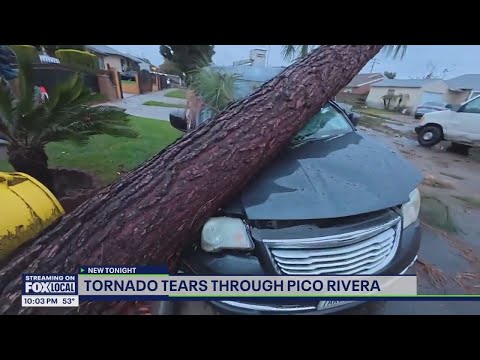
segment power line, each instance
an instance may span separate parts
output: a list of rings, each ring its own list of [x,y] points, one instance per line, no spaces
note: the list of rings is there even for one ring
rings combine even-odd
[[[375,64],[379,63],[378,64],[380,63],[375,57],[372,62],[372,64],[370,72],[371,74],[373,71],[373,69],[375,65]]]

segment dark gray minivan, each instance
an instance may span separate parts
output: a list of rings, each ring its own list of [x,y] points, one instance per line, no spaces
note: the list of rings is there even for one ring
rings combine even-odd
[[[420,194],[417,188],[421,180],[421,173],[397,153],[355,130],[357,118],[331,101],[315,115],[277,159],[260,173],[237,197],[204,225],[201,236],[193,246],[184,251],[181,262],[181,271],[188,274],[253,275],[273,274],[304,275],[404,274],[416,260],[421,238],[419,223]],[[319,312],[327,313],[339,311],[359,304],[359,302],[300,300],[244,300],[210,302],[220,312],[234,314],[301,314]],[[246,95],[283,69],[243,66],[223,68],[242,74],[242,81],[238,87],[238,98]],[[172,113],[170,122],[177,128],[188,131],[209,119],[209,114],[204,109],[195,116],[194,124],[188,130],[184,114]],[[231,235],[239,231],[248,234],[241,243]]]

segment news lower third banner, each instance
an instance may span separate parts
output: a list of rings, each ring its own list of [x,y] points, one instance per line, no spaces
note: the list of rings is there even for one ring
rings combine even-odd
[[[81,301],[157,301],[180,300],[205,300],[256,299],[260,298],[338,300],[363,301],[385,299],[418,299],[417,288],[417,277],[413,275],[391,276],[378,276],[374,275],[356,276],[207,276],[169,275],[167,267],[86,266],[81,267],[78,274],[23,274],[22,305],[26,307],[78,307]]]

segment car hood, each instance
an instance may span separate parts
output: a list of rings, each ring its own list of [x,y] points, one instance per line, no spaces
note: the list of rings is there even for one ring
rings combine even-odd
[[[434,122],[443,125],[443,122],[448,121],[455,115],[455,113],[448,109],[448,110],[437,111],[429,112],[425,114],[424,115],[423,120],[418,124],[419,126],[424,125],[430,122]]]
[[[224,210],[244,213],[250,220],[297,220],[333,218],[350,216],[384,209],[402,204],[409,200],[409,194],[422,180],[420,172],[396,152],[357,132],[351,132],[340,136],[325,140],[312,141],[295,148],[288,148],[269,166],[257,175],[232,204]]]

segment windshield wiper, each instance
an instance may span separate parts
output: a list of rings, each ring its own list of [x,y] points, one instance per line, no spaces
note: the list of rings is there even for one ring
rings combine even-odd
[[[310,142],[319,141],[331,140],[335,138],[340,137],[346,134],[347,133],[339,133],[341,134],[337,134],[325,135],[321,137],[303,138],[297,138],[293,140],[292,141],[290,147],[293,148]]]

